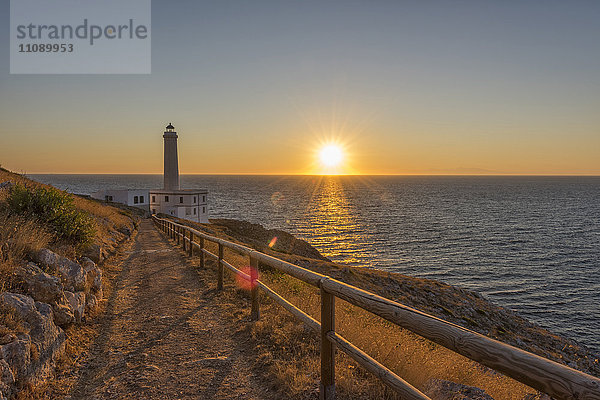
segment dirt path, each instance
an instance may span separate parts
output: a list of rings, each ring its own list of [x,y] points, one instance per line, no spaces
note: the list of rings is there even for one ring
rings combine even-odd
[[[139,233],[128,257],[123,264],[122,276],[108,301],[107,311],[102,321],[100,331],[77,381],[66,398],[83,399],[270,399],[275,397],[262,389],[258,377],[253,374],[244,337],[235,333],[239,327],[224,312],[220,293],[215,290],[213,271],[198,271],[194,266],[199,262],[197,258],[190,259],[156,230],[149,220],[141,222]]]

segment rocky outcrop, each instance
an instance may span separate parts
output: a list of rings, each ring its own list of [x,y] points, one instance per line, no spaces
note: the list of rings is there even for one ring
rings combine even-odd
[[[211,223],[218,225],[225,228],[225,233],[237,239],[253,245],[262,250],[270,249],[277,252],[292,254],[323,261],[330,261],[306,241],[299,239],[284,231],[275,229],[267,229],[261,225],[239,220],[229,219],[211,219]]]
[[[85,310],[85,303],[86,305],[85,298],[86,298],[85,293],[81,292],[73,293],[74,292],[65,291],[64,293],[68,303],[73,311],[75,321],[78,323],[82,322],[84,316]]]
[[[52,304],[54,315],[54,320],[56,325],[63,327],[65,327],[73,323],[75,320],[74,310],[68,300],[64,293],[63,293],[60,299],[56,304]]]
[[[106,258],[107,254],[106,252],[101,245],[96,244],[92,244],[87,247],[84,252],[85,257],[89,258],[92,262],[99,263]]]
[[[0,359],[0,399],[7,399],[3,395],[8,395],[12,392],[12,388],[15,382],[15,378],[13,373],[8,363],[4,359]]]
[[[79,264],[64,257],[60,256],[53,252],[47,249],[41,249],[37,255],[37,261],[45,267],[58,272],[65,289],[72,291],[81,291],[85,290],[86,280],[86,273],[83,267]]]
[[[61,328],[57,327],[54,323],[54,318],[52,308],[49,304],[36,301],[31,297],[25,295],[5,292],[0,295],[0,302],[9,309],[13,311],[18,318],[22,320],[28,333],[16,335],[10,342],[0,346],[0,359],[5,363],[0,363],[0,367],[2,374],[2,381],[0,385],[4,385],[3,392],[8,395],[13,389],[9,386],[20,385],[30,382],[35,384],[40,382],[50,374],[56,359],[65,349],[65,335]],[[13,374],[12,378],[5,370],[6,365]]]
[[[79,261],[86,273],[87,286],[94,294],[102,289],[102,272],[90,258],[86,257],[82,257]]]
[[[31,356],[31,339],[29,335],[23,334],[25,335],[19,335],[17,339],[5,345],[0,348],[0,356],[7,364],[12,371],[14,371],[13,382],[17,384],[19,380],[25,382],[30,372]]]
[[[28,383],[36,384],[43,381],[50,373],[54,366],[56,357],[64,351],[65,343],[65,333],[61,328],[71,324],[83,322],[86,314],[96,310],[102,297],[102,272],[90,258],[84,257],[77,262],[65,258],[47,249],[41,249],[35,257],[39,264],[31,262],[16,268],[15,275],[26,294],[6,293],[0,294],[0,304],[13,312],[23,323],[26,333],[3,335],[0,339],[0,400],[5,396],[9,397],[16,392],[17,388]]]
[[[432,379],[427,383],[424,393],[433,400],[495,400],[482,389],[457,383],[445,380],[437,379]]]
[[[21,280],[25,287],[28,294],[34,298],[34,300],[52,304],[59,301],[63,292],[63,286],[59,278],[48,274],[43,271],[35,264],[31,262],[24,266],[17,267],[14,274]]]
[[[99,304],[98,298],[93,294],[90,293],[86,295],[85,300],[85,313],[88,314],[95,312]]]

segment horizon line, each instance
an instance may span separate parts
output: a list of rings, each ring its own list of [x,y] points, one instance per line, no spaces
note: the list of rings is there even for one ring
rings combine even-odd
[[[558,176],[573,177],[600,177],[600,174],[574,173],[478,173],[400,173],[392,174],[388,173],[340,174],[299,173],[298,173],[234,173],[180,173],[180,175],[213,176],[333,176],[425,176],[527,176],[554,177]],[[22,175],[146,175],[159,176],[164,174],[162,173],[116,173],[76,172],[19,172],[9,171]]]

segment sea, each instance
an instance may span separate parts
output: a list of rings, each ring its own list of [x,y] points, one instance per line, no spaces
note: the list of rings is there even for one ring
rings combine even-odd
[[[347,265],[372,268],[441,281],[478,292],[488,299],[552,331],[575,340],[600,353],[600,177],[544,176],[261,176],[231,175],[181,175],[181,187],[193,189],[207,189],[209,193],[209,217],[240,219],[287,231],[307,241],[332,260]],[[162,175],[30,175],[34,179],[77,194],[87,194],[105,188],[162,188]]]

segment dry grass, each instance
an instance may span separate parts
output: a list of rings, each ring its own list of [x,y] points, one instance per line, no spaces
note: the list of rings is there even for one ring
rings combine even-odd
[[[536,394],[535,390],[397,326],[381,318],[337,298],[336,307],[336,330],[347,339],[414,386],[422,390],[433,377],[482,388],[496,400],[519,400],[528,394]],[[248,328],[256,344],[260,365],[274,389],[289,399],[313,399],[318,390],[320,365],[318,336],[305,327],[289,313],[263,295],[261,299],[261,320]],[[342,352],[338,352],[336,363],[336,391],[339,399],[398,399],[393,392]],[[320,320],[320,297],[317,289],[292,277],[273,271],[262,269],[260,279],[289,301],[316,319]],[[248,266],[248,259],[226,248],[225,259],[237,267]],[[216,245],[207,242],[208,250],[214,253],[218,250]]]
[[[87,212],[96,219],[98,229],[97,236],[99,238],[108,235],[109,231],[114,230],[118,230],[131,224],[132,217],[126,212],[120,209],[99,202],[94,200],[83,198],[78,196],[74,196],[74,200],[75,206],[79,209]]]
[[[0,292],[8,290],[16,289],[13,274],[14,268],[19,264],[31,259],[32,254],[44,247],[49,247],[60,254],[71,258],[75,257],[80,249],[65,241],[56,241],[50,228],[32,216],[11,214],[7,209],[5,205],[7,190],[0,189]],[[94,201],[74,196],[74,202],[77,208],[87,212],[94,217],[98,229],[93,242],[101,245],[109,236],[109,231],[119,229],[131,223],[131,219],[121,210],[113,207],[106,206]],[[0,169],[0,182],[10,182],[31,187],[48,187],[23,176]]]
[[[0,292],[13,289],[16,284],[13,273],[16,266],[21,263],[43,247],[47,247],[53,238],[51,233],[43,226],[39,224],[36,220],[20,216],[10,215],[7,211],[0,208]]]

